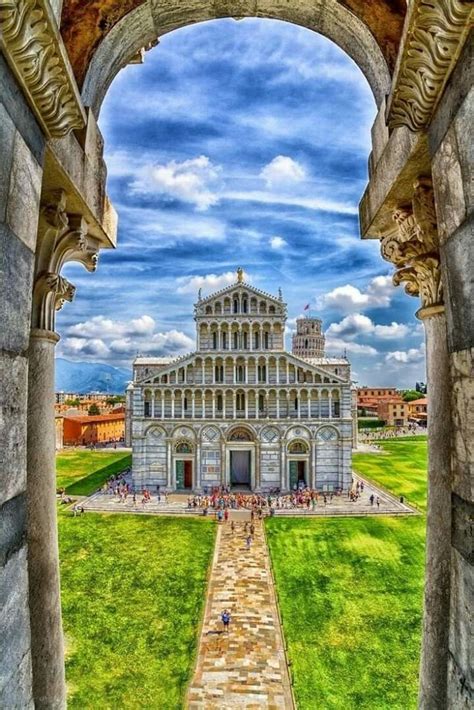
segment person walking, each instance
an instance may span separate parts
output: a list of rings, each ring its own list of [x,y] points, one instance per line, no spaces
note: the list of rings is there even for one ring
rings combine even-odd
[[[228,508],[225,508],[224,513],[224,519],[226,523],[227,523],[229,516],[229,512]]]
[[[224,632],[228,633],[231,619],[231,614],[226,608],[223,613],[222,611],[221,618],[223,625]]]
[[[370,498],[369,498],[371,506],[373,506],[375,498],[373,494],[371,494]]]
[[[246,539],[246,549],[249,550],[250,550],[252,539],[251,535],[248,535]]]
[[[380,508],[380,500],[379,496],[377,496],[376,503],[377,504],[377,508]]]
[[[235,528],[235,523],[232,519],[231,524],[231,530],[232,534],[234,534]]]

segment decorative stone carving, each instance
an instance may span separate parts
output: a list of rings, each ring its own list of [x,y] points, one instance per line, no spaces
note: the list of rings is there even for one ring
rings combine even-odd
[[[403,282],[407,294],[420,297],[423,308],[441,306],[443,302],[437,227],[432,186],[429,178],[422,178],[416,181],[411,205],[396,210],[393,216],[397,228],[381,240],[381,252],[384,259],[393,263],[397,269],[393,277],[393,282],[396,286]]]
[[[41,209],[39,223],[32,316],[32,328],[54,331],[55,312],[61,308],[65,301],[72,301],[75,293],[75,287],[59,274],[65,262],[74,261],[82,263],[88,271],[94,271],[97,265],[99,244],[98,240],[88,235],[88,225],[82,217],[77,215],[69,215],[66,211],[66,198],[63,191],[51,196]]]
[[[86,119],[72,71],[47,0],[2,0],[0,7],[0,46],[31,104],[48,137],[61,137],[73,130],[85,127]]]
[[[433,112],[459,56],[473,21],[474,11],[472,3],[467,0],[412,0],[408,7],[409,16],[398,62],[390,101],[387,113],[389,129],[401,126],[406,126],[414,131],[421,130],[428,125]]]

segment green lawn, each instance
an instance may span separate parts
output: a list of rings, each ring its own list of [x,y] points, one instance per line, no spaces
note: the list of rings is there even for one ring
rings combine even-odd
[[[65,450],[57,454],[56,460],[57,482],[58,489],[64,487],[69,495],[89,495],[99,488],[110,476],[123,470],[131,465],[131,454],[113,450],[99,451],[92,451],[84,449]]]
[[[67,643],[67,660],[66,671],[69,693],[68,707],[80,709],[145,708],[163,710],[180,708],[194,663],[198,632],[205,596],[207,572],[213,550],[215,527],[205,518],[167,518],[147,516],[87,514],[79,519],[62,510],[59,517],[63,617]]]
[[[273,564],[298,706],[299,710],[415,710],[417,703],[417,680],[420,643],[424,556],[425,516],[389,518],[391,517],[289,519],[275,518],[266,520],[267,535]],[[363,475],[378,481],[397,494],[402,493],[423,508],[426,503],[426,440],[380,442],[386,454],[357,454],[354,458],[355,468]]]
[[[408,503],[412,502],[422,510],[426,510],[427,441],[425,437],[412,437],[400,439],[373,442],[382,448],[382,452],[375,454],[356,453],[353,457],[353,467],[361,475],[373,480],[397,495],[404,495]]]

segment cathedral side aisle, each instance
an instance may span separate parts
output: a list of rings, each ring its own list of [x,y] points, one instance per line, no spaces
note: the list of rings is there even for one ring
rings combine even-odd
[[[257,491],[290,490],[303,485],[323,491],[346,490],[351,484],[351,454],[356,425],[352,394],[350,365],[346,358],[327,358],[324,354],[324,339],[319,318],[298,318],[292,353],[285,351],[285,329],[287,310],[281,292],[275,297],[244,282],[242,269],[238,269],[236,283],[205,298],[199,296],[194,308],[196,327],[196,351],[173,360],[167,358],[137,357],[134,363],[134,378],[127,390],[127,438],[133,452],[133,484],[137,488],[204,491],[220,485]]]

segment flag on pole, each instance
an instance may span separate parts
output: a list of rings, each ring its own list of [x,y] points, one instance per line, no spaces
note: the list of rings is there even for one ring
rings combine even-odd
[[[305,305],[303,310],[305,310],[303,311],[309,310],[310,306],[309,302],[308,304]]]

